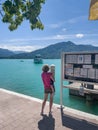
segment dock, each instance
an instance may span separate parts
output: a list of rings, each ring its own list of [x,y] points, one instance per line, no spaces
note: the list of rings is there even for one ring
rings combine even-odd
[[[62,86],[65,88],[73,89],[74,90],[78,90],[79,91],[81,83],[73,83],[71,84]],[[92,89],[84,88],[84,93],[93,94],[98,94],[98,85],[96,85],[95,84],[94,89]]]
[[[61,106],[57,104],[53,104],[53,108],[51,116],[48,111],[49,109],[49,103],[47,102],[43,116],[40,115],[42,100],[28,96],[14,92],[3,89],[0,89],[0,130],[98,130],[98,116],[96,115],[91,114],[87,113],[67,107],[66,106],[62,107]]]
[[[87,98],[85,99],[90,101],[94,100],[98,100],[98,85],[94,85],[93,89],[90,89],[86,87],[83,87],[83,91],[84,95],[81,97],[83,97]],[[63,88],[69,88],[69,94],[78,96],[82,96],[79,94],[81,83],[75,82],[73,83],[68,85],[64,85]]]

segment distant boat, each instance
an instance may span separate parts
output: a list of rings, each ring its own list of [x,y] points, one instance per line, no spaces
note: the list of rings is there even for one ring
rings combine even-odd
[[[25,62],[22,60],[20,60],[20,62]]]
[[[39,64],[43,63],[43,60],[40,54],[37,54],[34,58],[34,63]]]

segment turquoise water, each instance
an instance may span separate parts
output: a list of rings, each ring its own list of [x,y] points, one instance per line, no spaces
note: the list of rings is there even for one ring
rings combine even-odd
[[[42,71],[41,69],[43,65],[44,64],[34,64],[32,59],[27,60],[26,58],[22,63],[20,59],[1,59],[0,62],[0,87],[9,90],[13,91],[27,95],[38,98],[43,99],[43,84],[41,79],[41,75]],[[84,99],[83,98],[70,95],[69,94],[69,90],[67,89],[63,89],[63,103],[64,105],[69,107],[72,108],[86,112],[91,113],[97,115],[98,115],[98,102],[91,102],[93,103],[88,102]],[[56,77],[55,75],[56,81],[55,83],[56,91],[54,98],[54,102],[58,104],[60,104],[60,79],[61,73],[60,71],[61,67],[61,63],[60,59],[50,59],[46,60],[45,58],[44,63],[45,64],[50,64],[48,65],[55,64],[56,68]]]

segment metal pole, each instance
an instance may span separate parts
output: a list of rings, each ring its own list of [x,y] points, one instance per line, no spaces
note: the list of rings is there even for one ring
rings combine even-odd
[[[63,57],[64,59],[63,54],[62,52],[61,57],[61,80],[60,93],[60,103],[62,109],[63,101]]]

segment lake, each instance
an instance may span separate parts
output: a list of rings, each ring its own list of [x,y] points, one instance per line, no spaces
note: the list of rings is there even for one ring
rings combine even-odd
[[[43,64],[37,64],[35,64],[33,63],[33,59],[0,59],[0,88],[3,88],[9,90],[27,95],[41,99],[43,99],[43,84],[41,79],[42,67],[44,63],[45,64],[50,64],[48,65],[54,64],[56,68],[55,75],[55,80],[56,80],[55,84],[56,92],[54,98],[54,103],[59,104],[60,104],[60,92],[61,68],[61,60],[59,59],[44,59],[44,60]],[[69,95],[69,91],[66,87],[66,89],[63,89],[63,105],[67,106],[68,107],[83,111],[88,113],[92,113],[93,114],[98,115],[98,101],[90,102],[88,102],[84,99],[80,97]],[[66,81],[65,84],[67,83]]]

